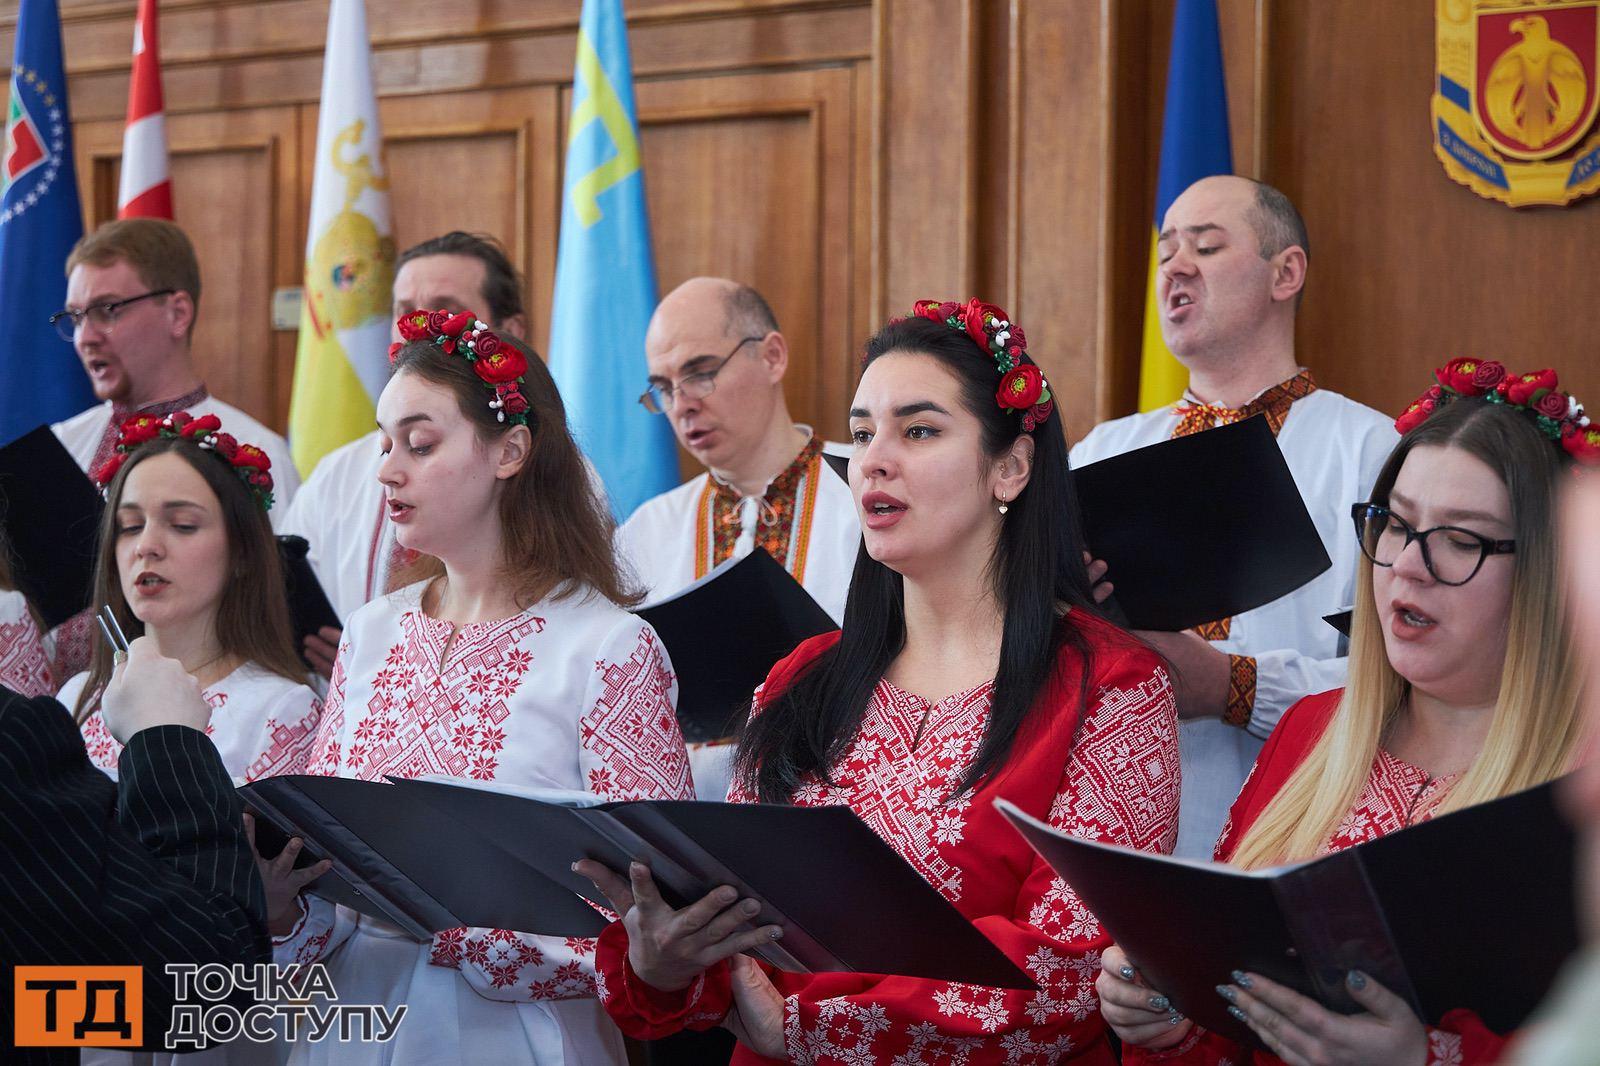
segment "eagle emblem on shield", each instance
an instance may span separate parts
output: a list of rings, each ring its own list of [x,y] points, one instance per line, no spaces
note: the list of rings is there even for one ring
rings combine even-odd
[[[1451,177],[1484,196],[1515,206],[1567,203],[1600,189],[1600,131],[1595,120],[1600,113],[1600,0],[1549,0],[1537,4],[1512,0],[1437,0],[1437,78],[1433,104],[1435,152]]]

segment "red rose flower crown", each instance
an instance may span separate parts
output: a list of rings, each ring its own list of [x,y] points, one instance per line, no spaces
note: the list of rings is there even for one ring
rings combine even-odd
[[[1600,466],[1600,425],[1591,421],[1580,402],[1560,387],[1556,372],[1549,368],[1513,376],[1499,361],[1456,358],[1434,372],[1438,382],[1411,404],[1394,424],[1402,435],[1423,422],[1441,407],[1461,399],[1480,399],[1490,403],[1502,404],[1525,413],[1550,440],[1583,466]]]
[[[520,387],[527,369],[527,360],[519,349],[503,340],[471,312],[452,314],[439,310],[416,310],[400,317],[396,323],[404,341],[391,344],[389,356],[392,366],[406,342],[429,340],[448,354],[458,354],[468,360],[476,374],[494,393],[494,398],[488,401],[489,407],[497,412],[497,421],[527,426],[528,402]]]
[[[1048,418],[1054,409],[1053,398],[1043,374],[1027,354],[1023,328],[1012,323],[1004,311],[995,305],[972,298],[965,305],[951,301],[919,300],[914,306],[912,315],[944,324],[954,330],[965,332],[983,351],[994,359],[1001,376],[995,399],[1002,408],[1022,412],[1022,431],[1030,433]]]
[[[159,438],[178,438],[191,440],[226,463],[248,488],[263,511],[269,511],[273,504],[273,482],[270,457],[257,446],[239,443],[232,435],[221,431],[221,421],[216,415],[208,414],[196,418],[185,410],[162,417],[151,415],[135,415],[122,423],[114,453],[93,475],[103,493],[130,456],[143,444]]]

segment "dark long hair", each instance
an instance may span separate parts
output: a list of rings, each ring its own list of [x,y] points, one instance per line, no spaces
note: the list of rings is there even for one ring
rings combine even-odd
[[[623,578],[613,546],[614,522],[569,431],[564,406],[552,377],[538,355],[515,338],[500,334],[501,343],[521,350],[528,363],[521,390],[528,402],[527,427],[531,436],[530,453],[522,468],[506,481],[497,504],[508,580],[524,607],[553,594],[558,600],[591,588],[620,606],[633,606],[641,597]],[[449,390],[481,441],[492,443],[511,430],[511,422],[500,422],[488,404],[494,394],[460,354],[447,354],[429,338],[409,342],[397,353],[392,374],[410,373]],[[443,562],[426,554],[396,581],[400,585],[443,575]]]
[[[1078,696],[1087,695],[1090,647],[1079,628],[1062,614],[1070,606],[1095,613],[1083,558],[1084,542],[1060,416],[1055,414],[1034,430],[1033,471],[1025,489],[1008,507],[989,574],[1005,620],[988,726],[973,762],[964,775],[957,795],[1004,765],[1023,724],[1043,691],[1054,684],[1058,654],[1065,645],[1076,652],[1082,666]],[[840,640],[780,693],[771,693],[743,730],[735,765],[736,778],[763,802],[787,802],[808,775],[827,777],[829,767],[844,755],[859,729],[874,689],[906,641],[902,575],[871,558],[862,546],[853,570]],[[885,325],[866,345],[865,366],[888,353],[914,353],[932,357],[960,383],[964,408],[980,422],[983,457],[994,461],[1009,450],[1021,432],[1021,414],[1000,407],[994,399],[1000,376],[994,361],[965,334],[926,319],[910,318]]]
[[[109,604],[129,639],[144,635],[144,625],[133,614],[123,594],[116,555],[117,513],[128,476],[136,466],[160,454],[176,454],[200,474],[217,497],[227,536],[229,579],[217,608],[216,633],[221,651],[303,685],[309,676],[296,648],[278,547],[267,515],[260,507],[251,491],[223,460],[186,438],[162,437],[142,444],[132,453],[109,484],[99,538],[94,583],[94,611]],[[73,715],[80,724],[93,712],[112,673],[112,655],[108,642],[94,640],[88,679],[77,700]]]

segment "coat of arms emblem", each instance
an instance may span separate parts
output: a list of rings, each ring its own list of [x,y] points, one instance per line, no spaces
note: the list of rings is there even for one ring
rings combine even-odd
[[[1515,0],[1436,0],[1436,87],[1432,105],[1436,154],[1451,177],[1483,196],[1515,206],[1562,205],[1600,189],[1600,6],[1600,0],[1547,0],[1535,3]]]

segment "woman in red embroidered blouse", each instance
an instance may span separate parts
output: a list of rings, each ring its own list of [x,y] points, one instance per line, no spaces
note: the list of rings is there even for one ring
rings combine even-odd
[[[754,906],[725,887],[677,913],[662,903],[645,868],[636,864],[627,880],[591,862],[581,864],[625,914],[602,934],[597,955],[602,1001],[625,1032],[643,1039],[723,1023],[741,1040],[735,1063],[778,1060],[814,1064],[1114,1062],[1091,985],[1105,934],[1074,894],[1005,826],[991,803],[1001,795],[1060,828],[1129,846],[1169,852],[1175,838],[1179,776],[1173,695],[1158,656],[1092,613],[1060,423],[1034,405],[1043,389],[1022,388],[1008,407],[996,402],[996,347],[1022,362],[1022,336],[997,309],[974,303],[891,323],[872,339],[850,417],[855,446],[849,477],[864,526],[863,549],[851,584],[843,632],[810,640],[771,672],[741,742],[730,800],[849,806],[1039,983],[1032,993],[893,976],[775,973],[738,954],[779,930],[741,928]]]
[[[1265,746],[1232,810],[1215,857],[1250,869],[1301,860],[1364,842],[1439,814],[1530,787],[1571,769],[1578,751],[1577,679],[1563,617],[1553,530],[1555,496],[1567,458],[1524,409],[1462,398],[1449,403],[1404,436],[1378,476],[1370,501],[1354,511],[1363,549],[1347,688],[1308,697],[1290,709]],[[1349,974],[1348,987],[1366,1012],[1342,1016],[1262,976],[1239,972],[1217,991],[1275,1054],[1253,1051],[1181,1019],[1118,948],[1107,950],[1097,984],[1107,1020],[1123,1039],[1129,1064],[1378,1063],[1395,1066],[1456,1066],[1497,1061],[1505,1041],[1470,1011],[1456,1010],[1427,1027],[1403,1000],[1360,973]]]

